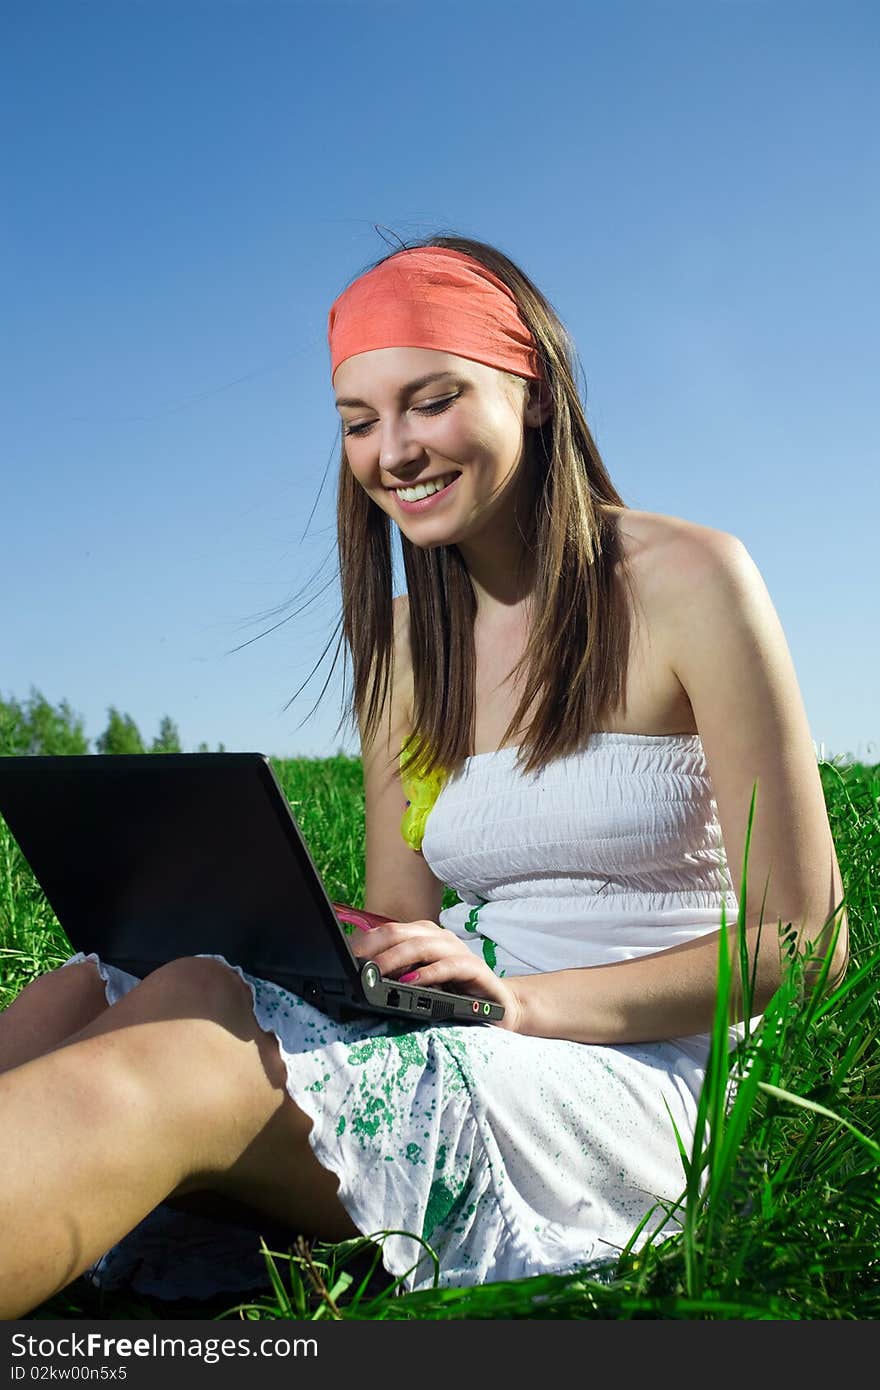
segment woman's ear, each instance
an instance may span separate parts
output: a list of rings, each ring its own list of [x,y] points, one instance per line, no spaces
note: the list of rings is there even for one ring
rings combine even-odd
[[[527,394],[524,415],[524,421],[527,426],[532,427],[543,425],[549,418],[552,412],[553,400],[549,387],[545,381],[529,380],[527,384]]]

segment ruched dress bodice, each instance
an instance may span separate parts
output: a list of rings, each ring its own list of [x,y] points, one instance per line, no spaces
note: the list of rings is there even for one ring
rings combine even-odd
[[[552,762],[534,774],[524,774],[517,765],[518,748],[509,747],[473,756],[444,785],[426,823],[421,852],[435,875],[462,899],[441,913],[440,923],[463,938],[501,973],[516,975],[609,963],[641,956],[719,929],[723,904],[727,923],[735,920],[738,906],[729,871],[711,782],[699,735],[593,734],[587,748]]]

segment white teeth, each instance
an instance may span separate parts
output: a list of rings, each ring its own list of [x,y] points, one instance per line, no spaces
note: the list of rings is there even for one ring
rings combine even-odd
[[[431,495],[447,486],[456,475],[450,475],[410,488],[402,488],[396,489],[399,496],[407,501],[416,501]]]

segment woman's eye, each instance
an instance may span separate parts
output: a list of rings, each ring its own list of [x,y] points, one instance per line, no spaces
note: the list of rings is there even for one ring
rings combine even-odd
[[[443,412],[452,405],[460,393],[456,393],[447,398],[421,406],[415,406],[414,409],[420,413],[433,416]],[[344,426],[344,436],[360,436],[365,434],[375,422],[371,421],[357,424],[349,424]]]
[[[427,405],[415,407],[420,413],[424,413],[432,415],[438,414],[447,409],[458,397],[458,393],[455,394],[436,402],[431,403]]]

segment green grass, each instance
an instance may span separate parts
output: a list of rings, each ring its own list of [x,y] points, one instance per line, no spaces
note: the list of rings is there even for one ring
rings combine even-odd
[[[880,1101],[880,767],[824,762],[819,767],[846,893],[852,958],[845,981],[829,995],[806,989],[802,969],[793,966],[765,1013],[762,1025],[734,1055],[723,1044],[726,990],[736,962],[719,953],[719,1002],[713,1046],[694,1145],[682,1150],[681,1230],[673,1237],[624,1251],[619,1260],[566,1276],[540,1276],[514,1282],[401,1294],[381,1266],[377,1246],[363,1241],[309,1247],[296,1239],[264,1245],[266,1291],[239,1304],[230,1299],[172,1304],[125,1294],[101,1294],[79,1279],[30,1315],[35,1318],[458,1319],[875,1319],[880,1313]],[[275,760],[276,770],[291,801],[331,898],[363,906],[363,797],[360,760],[341,756],[326,760]],[[6,1005],[30,979],[70,955],[69,944],[0,819],[0,1005]],[[644,1229],[661,1224],[662,1212],[656,1211]],[[444,907],[457,900],[447,889]]]

